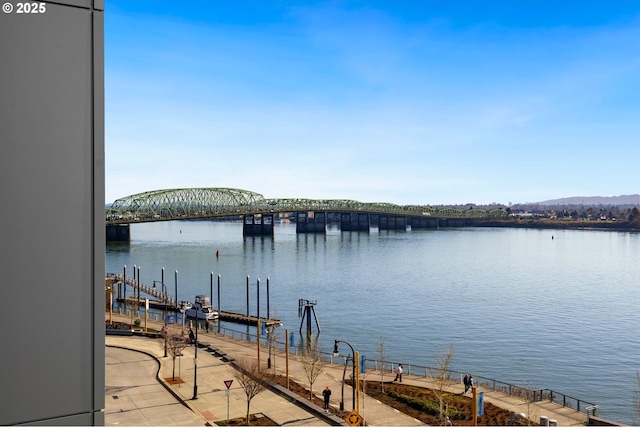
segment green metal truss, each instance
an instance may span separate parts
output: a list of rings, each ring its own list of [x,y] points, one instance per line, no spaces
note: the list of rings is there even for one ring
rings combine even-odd
[[[248,214],[282,213],[311,211],[344,212],[357,212],[441,218],[504,218],[508,213],[500,209],[489,210],[475,209],[466,210],[449,208],[444,209],[415,205],[397,205],[389,203],[367,203],[344,199],[333,199],[329,200],[294,198],[280,199],[265,199],[261,194],[246,190],[227,188],[189,188],[185,189],[168,189],[152,191],[132,195],[116,200],[106,211],[106,223],[110,224],[185,219],[225,217]]]

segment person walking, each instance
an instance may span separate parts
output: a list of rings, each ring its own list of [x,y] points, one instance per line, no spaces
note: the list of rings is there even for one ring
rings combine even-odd
[[[464,390],[463,395],[464,393],[465,395],[469,388],[469,373],[465,374],[464,379],[463,377]]]
[[[210,323],[208,319],[207,319],[205,323],[205,328],[207,334],[209,331]]]
[[[325,413],[329,414],[329,404],[331,393],[332,393],[329,387],[329,385],[326,385],[325,388],[322,393],[324,398],[324,405]]]
[[[399,364],[396,371],[396,376],[394,380],[394,382],[397,381],[402,382],[402,378],[403,370],[402,364]]]

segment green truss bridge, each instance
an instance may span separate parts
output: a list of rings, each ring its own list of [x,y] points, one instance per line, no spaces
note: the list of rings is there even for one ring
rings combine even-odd
[[[505,218],[507,214],[504,210],[460,209],[444,209],[415,205],[399,205],[388,203],[370,203],[344,199],[267,198],[256,192],[230,188],[188,188],[150,191],[132,195],[116,200],[106,211],[107,241],[129,240],[129,224],[144,222],[236,217],[243,219],[243,235],[273,235],[274,224],[280,217],[285,216],[295,221],[297,233],[323,233],[328,224],[335,224],[343,231],[368,231],[372,228],[391,229],[457,227],[469,225],[476,219]]]

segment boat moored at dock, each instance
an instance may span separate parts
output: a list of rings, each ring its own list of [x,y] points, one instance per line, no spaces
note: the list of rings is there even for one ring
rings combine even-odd
[[[211,304],[208,296],[202,295],[198,295],[195,297],[195,301],[192,306],[185,311],[186,316],[192,318],[207,320],[217,320],[220,314],[213,308]]]

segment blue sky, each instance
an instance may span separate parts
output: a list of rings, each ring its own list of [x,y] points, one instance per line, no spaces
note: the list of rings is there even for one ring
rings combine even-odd
[[[178,1],[106,0],[105,21],[106,160],[106,202],[138,192],[168,188],[227,187],[256,191],[268,198],[346,199],[404,204],[523,203],[573,196],[609,196],[639,193],[637,176],[640,164],[640,1],[444,1],[242,1],[238,0]]]

